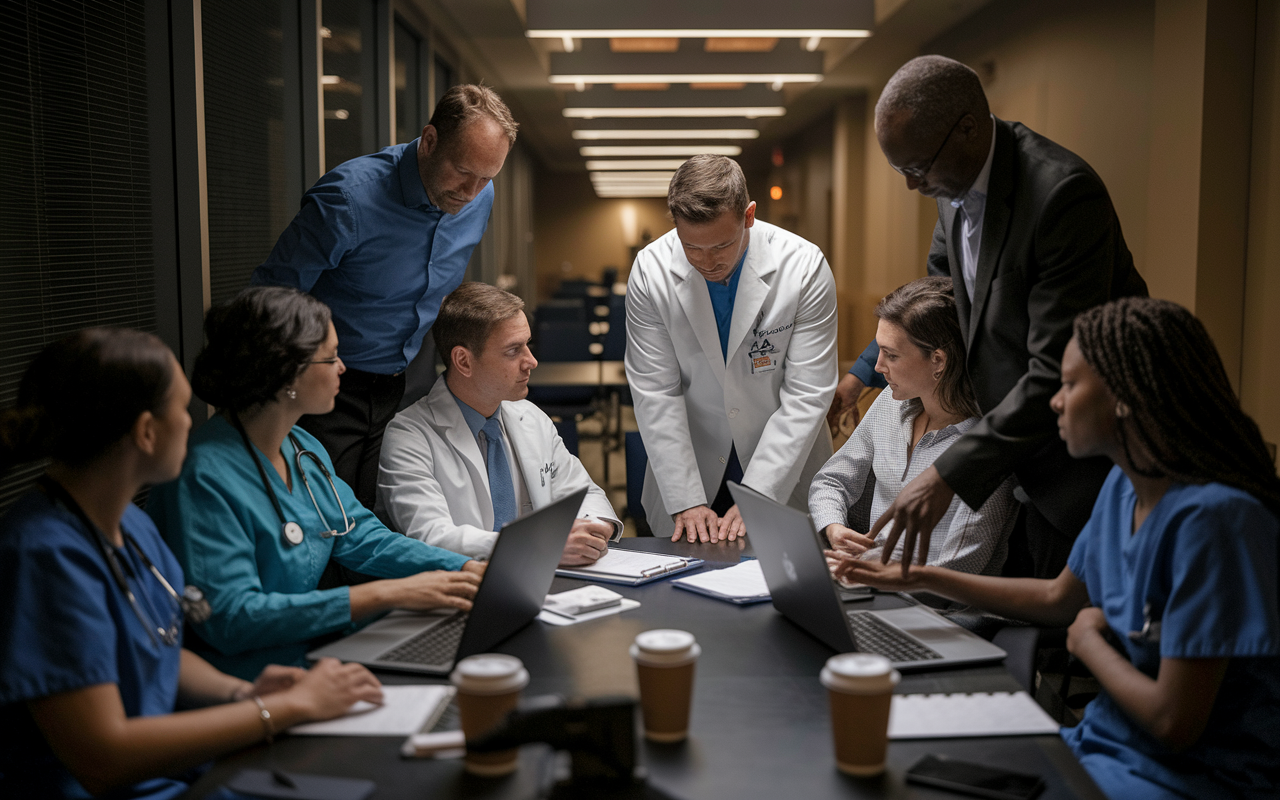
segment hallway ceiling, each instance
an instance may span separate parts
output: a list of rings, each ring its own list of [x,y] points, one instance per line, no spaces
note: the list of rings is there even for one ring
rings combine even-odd
[[[487,82],[498,89],[521,124],[521,138],[549,172],[591,172],[600,196],[663,195],[672,166],[691,153],[715,151],[737,156],[745,165],[766,163],[771,147],[827,113],[840,98],[876,90],[903,62],[920,53],[925,44],[991,0],[791,0],[736,0],[734,4],[697,0],[641,0],[628,4],[588,0],[411,0],[423,9]]]

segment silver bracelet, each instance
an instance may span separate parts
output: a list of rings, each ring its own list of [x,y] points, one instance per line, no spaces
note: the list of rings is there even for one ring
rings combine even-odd
[[[250,698],[257,704],[259,711],[259,715],[264,727],[266,741],[269,745],[273,743],[275,733],[271,714],[265,705],[264,701],[258,695],[254,695]]]

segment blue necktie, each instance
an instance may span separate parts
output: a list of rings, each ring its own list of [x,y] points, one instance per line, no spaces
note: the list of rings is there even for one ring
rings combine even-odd
[[[517,509],[513,482],[503,443],[503,438],[498,414],[487,419],[481,430],[486,435],[487,449],[487,469],[494,515],[494,523],[493,530],[498,531],[504,525],[517,517]]]

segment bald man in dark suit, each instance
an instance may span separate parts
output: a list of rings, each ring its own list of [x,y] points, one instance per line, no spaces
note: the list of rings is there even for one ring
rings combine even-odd
[[[1072,460],[1060,438],[1049,401],[1060,385],[1060,361],[1077,313],[1120,296],[1147,295],[1147,286],[1135,268],[1104,183],[1083,159],[1022,125],[992,117],[978,75],[960,63],[940,56],[923,56],[905,64],[886,86],[876,107],[876,132],[882,152],[911,188],[937,201],[939,215],[928,260],[928,273],[953,278],[959,322],[966,335],[967,365],[983,418],[904,491],[872,528],[873,534],[892,521],[895,533],[884,549],[889,554],[898,535],[905,536],[905,552],[923,559],[931,532],[955,494],[977,509],[1011,472],[1020,484],[1015,493],[1025,505],[1020,529],[1026,545],[1019,564],[1016,541],[1011,543],[1012,567],[1038,577],[1057,577],[1112,464],[1103,458]],[[851,403],[871,377],[864,366],[875,357],[870,351],[839,386],[836,404]]]

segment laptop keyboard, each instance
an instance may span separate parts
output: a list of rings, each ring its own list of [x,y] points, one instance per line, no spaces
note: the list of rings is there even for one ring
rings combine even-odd
[[[377,657],[376,661],[387,663],[399,663],[429,665],[444,664],[452,661],[457,651],[467,620],[466,613],[458,612],[440,623],[425,630],[404,641]]]
[[[855,643],[859,651],[879,654],[896,663],[942,659],[941,654],[917,642],[870,613],[863,611],[846,612],[850,621]]]

